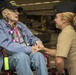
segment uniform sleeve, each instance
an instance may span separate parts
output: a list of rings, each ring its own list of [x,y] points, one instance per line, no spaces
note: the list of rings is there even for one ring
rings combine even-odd
[[[71,34],[64,32],[63,32],[59,35],[57,43],[57,51],[56,56],[61,56],[67,58],[71,45],[72,40],[71,35]]]

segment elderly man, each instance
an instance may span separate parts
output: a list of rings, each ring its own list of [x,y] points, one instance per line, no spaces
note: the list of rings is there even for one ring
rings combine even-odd
[[[44,47],[42,43],[39,38],[35,37],[26,26],[26,24],[25,26],[22,22],[18,21],[18,16],[19,14],[17,10],[17,7],[15,6],[16,4],[12,1],[8,2],[10,1],[4,1],[1,3],[0,10],[2,14],[3,18],[3,19],[0,20],[0,46],[6,49],[5,50],[5,51],[8,56],[9,54],[9,65],[11,70],[16,70],[17,74],[18,75],[33,75],[32,71],[30,67],[30,66],[34,68],[36,71],[36,75],[48,75],[48,73],[45,60],[44,56],[39,52],[37,51],[41,50],[42,47]],[[0,70],[3,64],[3,58],[1,52],[0,55]]]

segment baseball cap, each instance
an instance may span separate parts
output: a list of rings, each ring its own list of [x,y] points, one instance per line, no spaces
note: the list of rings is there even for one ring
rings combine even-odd
[[[18,8],[16,2],[14,1],[2,1],[0,5],[0,11],[2,11],[7,8],[13,10]]]

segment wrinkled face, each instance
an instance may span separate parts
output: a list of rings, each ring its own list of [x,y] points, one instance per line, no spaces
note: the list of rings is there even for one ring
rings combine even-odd
[[[56,24],[56,28],[57,28],[61,29],[63,24],[63,22],[62,18],[61,13],[57,14],[56,15],[56,16],[54,20]]]
[[[11,21],[16,22],[18,21],[18,16],[19,14],[17,10],[15,10],[5,9],[4,14],[6,15],[4,17]]]

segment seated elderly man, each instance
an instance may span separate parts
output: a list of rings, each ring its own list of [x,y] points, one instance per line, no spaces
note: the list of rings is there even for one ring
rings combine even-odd
[[[42,47],[44,47],[42,43],[39,38],[35,37],[26,26],[26,24],[25,26],[22,22],[18,21],[18,16],[19,14],[17,10],[17,7],[16,7],[14,2],[3,1],[1,4],[0,8],[1,14],[2,12],[3,19],[0,20],[0,46],[6,49],[5,50],[5,51],[7,55],[11,55],[9,57],[9,65],[11,70],[16,70],[17,74],[18,75],[33,75],[32,71],[30,67],[30,66],[34,68],[36,71],[36,75],[48,75],[48,73],[45,60],[44,56],[39,52],[37,51],[41,50]],[[0,70],[3,64],[3,58],[1,52],[0,55]]]

